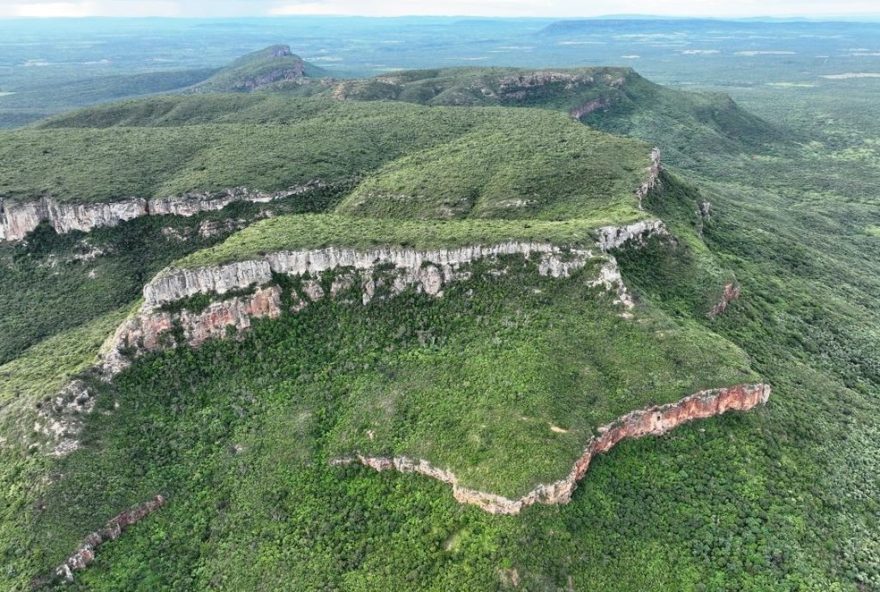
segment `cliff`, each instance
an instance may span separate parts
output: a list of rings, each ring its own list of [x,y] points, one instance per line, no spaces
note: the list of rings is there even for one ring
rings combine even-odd
[[[335,271],[336,275],[329,290],[329,298],[354,288],[364,306],[376,298],[391,298],[409,289],[435,297],[443,296],[443,285],[470,277],[469,265],[480,260],[496,260],[501,256],[521,256],[534,265],[538,274],[556,278],[568,277],[594,260],[602,260],[592,284],[615,293],[617,303],[628,309],[633,306],[613,257],[601,255],[590,250],[566,249],[546,243],[507,242],[495,245],[481,245],[424,251],[387,247],[364,250],[330,247],[322,249],[274,252],[260,259],[189,269],[167,269],[144,287],[144,302],[139,312],[120,327],[106,345],[101,364],[103,376],[110,378],[126,366],[134,355],[168,346],[171,331],[179,327],[185,344],[196,347],[206,339],[225,336],[230,326],[237,331],[248,329],[252,318],[277,318],[282,312],[280,287],[274,284],[273,274],[302,278],[299,288],[291,288],[292,312],[299,312],[311,303],[328,296],[320,281],[323,272]],[[199,294],[213,294],[219,299],[200,312],[166,310],[170,305]],[[224,299],[222,295],[250,290],[254,292]]]
[[[202,192],[192,192],[177,196],[145,199],[134,197],[112,202],[98,203],[68,203],[45,197],[35,201],[21,202],[0,198],[0,241],[19,241],[43,222],[47,222],[60,234],[76,230],[88,232],[97,227],[114,226],[122,222],[148,215],[168,215],[191,216],[201,212],[219,210],[234,202],[244,201],[255,203],[264,203],[305,193],[325,186],[321,181],[315,181],[294,187],[282,191],[269,193],[241,188],[231,188],[212,193]]]
[[[586,475],[591,461],[596,455],[606,453],[622,440],[650,435],[659,436],[687,422],[717,416],[731,410],[747,411],[766,403],[771,393],[770,386],[765,384],[750,384],[702,391],[686,397],[677,402],[634,411],[597,429],[597,435],[591,438],[565,478],[548,484],[540,484],[521,497],[514,499],[461,486],[453,471],[436,467],[428,461],[403,457],[375,457],[360,455],[330,461],[335,465],[358,463],[378,471],[393,470],[408,473],[417,473],[452,485],[454,498],[461,503],[474,505],[489,513],[513,515],[534,504],[565,504],[569,502],[578,483]]]
[[[224,338],[249,329],[255,319],[277,318],[285,312],[297,313],[319,299],[354,293],[364,306],[375,299],[391,298],[409,289],[435,297],[442,297],[444,285],[471,277],[470,265],[482,260],[495,261],[504,256],[522,256],[539,275],[563,279],[590,265],[596,273],[588,282],[613,294],[621,316],[629,319],[634,303],[626,288],[615,258],[604,252],[630,243],[639,246],[649,235],[668,235],[660,220],[641,222],[622,228],[605,228],[600,231],[596,249],[567,248],[547,243],[516,242],[427,250],[394,247],[380,247],[363,250],[341,247],[268,253],[261,258],[198,268],[167,268],[144,287],[144,301],[138,312],[122,323],[103,345],[96,370],[106,380],[110,380],[143,353],[181,345],[196,347],[211,338]],[[53,455],[64,456],[77,448],[82,415],[91,411],[90,395],[84,385],[76,382],[41,409],[35,429],[55,440]],[[282,288],[275,281],[276,274],[300,279],[298,286],[290,288],[290,310],[283,310]],[[199,295],[210,295],[213,301],[200,310],[187,309],[185,299]],[[321,280],[324,272],[335,273],[329,286]]]
[[[88,565],[94,561],[96,550],[105,542],[115,540],[130,526],[140,521],[165,505],[166,499],[161,495],[156,495],[153,499],[120,514],[109,520],[103,528],[88,535],[82,544],[63,564],[56,568],[55,572],[57,576],[69,581],[74,579],[73,572],[85,569]]]

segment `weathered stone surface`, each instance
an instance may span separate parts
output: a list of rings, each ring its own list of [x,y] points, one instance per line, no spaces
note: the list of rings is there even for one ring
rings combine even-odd
[[[721,297],[717,304],[708,313],[709,318],[714,318],[723,313],[731,302],[739,298],[741,294],[741,290],[738,284],[729,281],[724,287]]]
[[[280,192],[268,192],[253,191],[246,188],[230,188],[216,193],[192,192],[177,196],[147,199],[141,198],[130,198],[104,203],[79,203],[59,202],[51,198],[42,198],[38,200],[25,202],[0,199],[0,241],[17,241],[22,239],[42,222],[48,221],[58,234],[76,230],[88,232],[97,227],[114,226],[122,222],[146,215],[168,215],[191,216],[201,212],[219,210],[234,202],[242,201],[263,203],[298,195],[327,186],[321,181],[312,181]]]
[[[53,397],[45,400],[39,405],[34,426],[34,431],[50,437],[55,443],[51,453],[55,456],[64,456],[79,448],[80,444],[78,438],[83,426],[83,417],[92,412],[95,404],[95,400],[92,394],[81,380],[76,379],[67,384],[60,392]]]
[[[270,281],[272,272],[296,276],[316,276],[325,271],[349,268],[358,271],[369,271],[381,266],[389,267],[396,271],[391,275],[396,293],[409,286],[433,295],[439,294],[441,285],[458,277],[457,272],[460,266],[479,260],[505,255],[540,256],[539,273],[553,277],[566,277],[596,256],[589,250],[565,250],[547,243],[507,242],[489,246],[477,245],[457,248],[420,251],[413,249],[386,247],[364,250],[335,247],[314,250],[284,251],[271,253],[260,259],[192,269],[169,269],[162,272],[144,288],[145,302],[151,306],[157,306],[201,293],[215,292],[221,294],[255,284],[263,284]]]
[[[83,570],[94,561],[96,550],[105,542],[117,539],[130,526],[142,520],[166,504],[166,498],[158,494],[154,498],[132,509],[119,514],[106,523],[103,528],[88,535],[78,549],[61,565],[57,567],[55,571],[56,575],[68,581],[73,581],[75,571]]]
[[[175,270],[170,273],[164,271],[145,286],[143,291],[146,306],[153,307],[183,299],[197,294],[214,292],[221,295],[232,290],[243,289],[255,284],[262,285],[272,281],[272,271],[269,262],[264,260],[251,260],[215,266]]]
[[[607,452],[623,439],[661,435],[684,423],[720,415],[730,410],[747,411],[767,402],[772,389],[766,384],[747,384],[698,392],[673,403],[634,411],[598,429],[598,435],[592,437],[566,477],[552,483],[539,485],[522,497],[514,499],[461,486],[453,471],[436,467],[426,460],[403,457],[372,457],[360,454],[350,457],[332,460],[331,465],[358,463],[378,471],[391,470],[421,474],[451,485],[454,498],[461,503],[472,504],[492,514],[518,514],[523,508],[536,504],[564,504],[569,502],[578,482],[584,478],[593,457]]]
[[[184,310],[174,313],[155,309],[145,305],[138,314],[125,321],[117,330],[102,352],[101,370],[105,378],[110,379],[130,364],[132,356],[142,352],[154,351],[170,345],[170,332],[177,325],[182,329],[184,342],[191,347],[197,347],[208,339],[225,337],[229,330],[242,331],[247,330],[255,318],[277,318],[281,313],[281,289],[277,286],[256,289],[251,295],[235,297],[210,304],[205,310],[194,312]]]
[[[637,190],[636,195],[639,201],[639,209],[642,209],[642,203],[649,193],[660,186],[662,169],[661,158],[661,154],[659,148],[654,147],[651,153],[651,163],[648,169],[648,176],[641,186]]]
[[[604,253],[621,247],[631,241],[640,246],[644,244],[647,239],[653,236],[669,237],[668,231],[661,220],[643,220],[638,222],[624,226],[609,226],[603,227],[598,230],[599,237],[597,243]]]

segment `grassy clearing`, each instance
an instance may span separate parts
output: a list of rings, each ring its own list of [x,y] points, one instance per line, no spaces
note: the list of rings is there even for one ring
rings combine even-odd
[[[96,361],[99,347],[131,311],[132,306],[124,306],[73,329],[53,336],[32,347],[11,361],[0,366],[0,408],[20,399],[32,404],[47,396],[53,395],[63,387],[70,377],[86,369]]]

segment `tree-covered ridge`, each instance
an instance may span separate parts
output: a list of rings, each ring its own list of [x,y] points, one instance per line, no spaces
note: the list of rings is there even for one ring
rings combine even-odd
[[[486,185],[495,199],[534,201],[561,200],[617,200],[633,194],[643,181],[651,148],[643,144],[593,131],[559,114],[540,110],[431,108],[399,103],[359,103],[280,96],[255,100],[208,95],[140,101],[81,113],[71,128],[56,120],[50,129],[31,129],[4,133],[0,149],[0,195],[22,201],[47,196],[69,201],[110,201],[130,196],[146,197],[175,195],[194,190],[214,190],[241,186],[269,192],[318,179],[333,182],[366,176],[398,158],[432,148],[451,154],[435,164],[431,173],[437,180],[430,198],[439,203],[472,199]],[[404,161],[399,171],[379,172],[404,191],[424,193],[424,180]],[[486,166],[494,169],[495,184],[508,175],[510,183],[492,188],[491,178],[484,178]],[[501,158],[509,150],[518,150],[513,159]]]
[[[741,108],[728,96],[722,93],[688,92],[658,85],[644,78],[630,68],[566,68],[531,69],[511,68],[455,68],[392,73],[373,78],[341,82],[332,92],[335,97],[352,100],[391,100],[433,105],[485,106],[496,105],[561,110],[598,129],[648,140],[662,148],[669,161],[681,165],[697,164],[708,154],[735,154],[788,144],[791,133],[776,127]]]

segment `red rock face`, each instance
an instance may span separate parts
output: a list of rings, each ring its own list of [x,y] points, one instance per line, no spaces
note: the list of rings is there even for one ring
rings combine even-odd
[[[731,302],[739,298],[741,294],[740,287],[734,283],[727,283],[724,288],[721,299],[711,310],[708,314],[709,318],[714,318],[723,313]]]
[[[94,560],[96,550],[100,545],[109,540],[115,540],[130,526],[138,522],[160,508],[166,503],[166,499],[161,495],[157,495],[153,499],[120,514],[111,519],[103,528],[88,535],[81,546],[60,566],[56,570],[56,575],[64,578],[69,581],[73,581],[73,572],[84,569]]]
[[[331,464],[345,464],[357,462],[378,471],[395,469],[402,472],[422,474],[452,485],[454,498],[461,503],[474,505],[491,514],[518,514],[523,508],[536,504],[564,504],[569,502],[578,482],[586,475],[592,458],[598,454],[606,453],[622,440],[666,433],[681,424],[722,414],[730,410],[746,411],[767,402],[771,391],[770,386],[765,384],[752,384],[702,391],[673,403],[634,411],[598,429],[599,436],[591,438],[581,456],[575,461],[571,470],[565,478],[552,483],[539,485],[524,496],[514,499],[460,486],[454,472],[433,467],[428,461],[411,459],[404,457],[368,457],[361,455],[348,459],[338,459]]]
[[[281,314],[280,297],[280,288],[274,286],[266,289],[259,289],[251,296],[211,304],[207,309],[199,313],[193,314],[183,311],[180,316],[180,320],[188,345],[195,347],[212,338],[223,337],[230,326],[239,331],[251,327],[251,318],[276,318]]]

